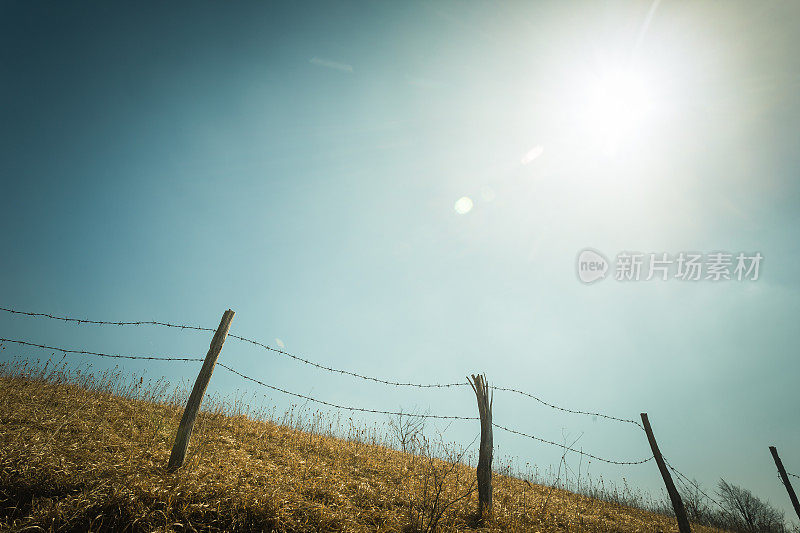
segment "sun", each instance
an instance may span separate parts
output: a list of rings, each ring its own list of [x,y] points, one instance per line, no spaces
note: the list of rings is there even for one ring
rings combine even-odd
[[[643,133],[648,126],[649,119],[653,116],[657,105],[657,95],[644,73],[630,68],[607,68],[585,77],[580,83],[577,109],[580,126],[589,137],[594,145],[599,146],[606,155],[615,155],[622,144]]]

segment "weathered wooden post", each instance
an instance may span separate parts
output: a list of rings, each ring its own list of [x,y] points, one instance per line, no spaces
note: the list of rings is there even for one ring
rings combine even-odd
[[[775,446],[770,446],[769,448],[784,485],[788,493],[793,506],[799,519],[800,517],[800,503],[791,484]]]
[[[663,479],[673,507],[677,520],[680,533],[691,533],[690,524],[681,498],[676,488],[663,458],[659,449],[646,413],[641,413],[641,417],[644,429],[647,435],[651,449]]]
[[[492,509],[492,487],[491,480],[492,472],[491,467],[493,452],[492,415],[493,392],[490,396],[487,377],[480,375],[472,375],[472,380],[468,380],[476,395],[478,405],[481,427],[479,458],[477,468],[477,477],[479,504],[478,511],[480,519],[490,514]]]
[[[205,392],[209,383],[214,367],[227,335],[235,312],[229,309],[223,314],[220,324],[213,337],[205,359],[188,400],[178,430],[168,465],[168,471],[174,471],[183,465],[193,427]]]

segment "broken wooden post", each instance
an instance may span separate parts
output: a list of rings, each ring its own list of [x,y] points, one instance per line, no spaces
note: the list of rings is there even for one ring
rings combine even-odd
[[[691,529],[682,500],[676,488],[663,458],[660,452],[646,413],[641,413],[641,417],[646,434],[653,454],[667,489],[677,520],[680,533],[691,533]]]
[[[491,478],[492,472],[491,467],[493,451],[492,414],[493,392],[490,396],[486,376],[472,375],[472,380],[468,380],[476,395],[481,425],[481,430],[479,454],[477,469],[478,494],[479,502],[478,512],[480,519],[491,513],[492,505],[492,489]]]
[[[174,471],[182,466],[185,458],[189,440],[203,397],[208,385],[217,359],[227,336],[234,313],[229,309],[223,314],[220,324],[213,337],[205,359],[188,400],[178,430],[168,465],[168,471]]]
[[[800,517],[800,504],[788,477],[775,446],[770,446],[769,448],[784,485],[788,493],[793,506],[799,519]]]

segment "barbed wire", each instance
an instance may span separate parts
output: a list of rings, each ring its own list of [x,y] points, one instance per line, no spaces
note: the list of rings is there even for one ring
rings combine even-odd
[[[0,311],[2,311],[14,314],[35,317],[41,317],[68,322],[72,322],[82,324],[107,325],[113,325],[120,326],[133,325],[137,326],[142,325],[152,325],[172,328],[214,332],[216,329],[197,326],[179,324],[157,321],[108,321],[81,319],[70,317],[53,315],[45,313],[25,312],[7,308],[0,307]]]
[[[242,378],[269,389],[291,396],[338,409],[358,412],[396,416],[402,415],[427,419],[477,421],[481,418],[453,415],[442,415],[415,413],[405,413],[398,411],[389,411],[367,408],[342,405],[312,397],[308,395],[293,392],[264,382],[241,372],[223,363],[217,362],[216,366],[221,367]],[[7,342],[65,353],[84,355],[93,355],[103,357],[114,358],[148,360],[181,361],[203,362],[205,360],[199,358],[140,356],[112,354],[82,350],[75,350],[24,341],[16,339],[0,338],[0,343]],[[618,461],[607,459],[581,451],[498,424],[493,422],[494,427],[547,444],[578,453],[603,462],[620,465],[632,465],[639,464],[649,461],[652,457],[638,461]]]
[[[468,417],[452,415],[436,415],[416,413],[409,413],[396,411],[387,411],[365,408],[341,405],[311,397],[307,395],[296,393],[271,385],[252,377],[246,375],[222,363],[215,364],[245,379],[267,388],[292,396],[331,407],[338,409],[376,414],[411,416],[410,417],[440,419],[455,420],[479,420],[479,417]]]
[[[238,335],[229,333],[227,336],[285,356],[305,364],[333,373],[337,373],[354,377],[365,380],[398,387],[403,386],[422,388],[444,388],[468,386],[467,382],[432,384],[424,384],[394,381],[370,376],[342,369],[333,368],[295,355],[280,349],[274,348],[264,343]],[[46,313],[27,312],[1,307],[0,311],[26,316],[47,318],[57,320],[82,324],[107,325],[123,326],[132,325],[138,326],[143,325],[151,325],[182,329],[215,332],[215,329],[196,326],[157,321],[109,321],[82,319],[71,317],[54,315]]]
[[[262,342],[242,336],[229,333],[228,337],[250,344],[327,372],[350,376],[367,381],[398,387],[433,388],[451,388],[469,386],[469,382],[437,383],[422,383],[404,382],[385,379],[324,365],[296,355],[281,349],[272,347]],[[0,311],[27,316],[48,318],[62,321],[88,324],[124,326],[129,325],[151,325],[182,329],[214,332],[216,329],[158,321],[109,321],[82,319],[45,313],[25,312],[3,307],[0,307]],[[635,425],[643,430],[642,425],[636,420],[617,417],[597,412],[571,409],[559,406],[546,401],[534,395],[518,389],[496,386],[491,386],[495,390],[511,392],[528,397],[550,408],[564,412],[601,418]]]
[[[468,386],[467,382],[448,383],[436,384],[423,384],[408,382],[400,382],[369,376],[346,370],[329,367],[295,355],[280,349],[275,348],[258,341],[229,333],[229,337],[255,345],[262,348],[288,357],[300,362],[329,372],[347,375],[365,380],[398,387],[403,386],[421,388],[448,388],[453,387]]]
[[[216,364],[245,379],[267,388],[292,396],[339,409],[376,414],[394,415],[401,415],[424,418],[477,421],[481,418],[447,415],[437,415],[396,412],[340,405],[302,394],[291,392],[246,375],[222,363]],[[653,457],[637,461],[618,461],[607,459],[581,451],[544,439],[509,428],[493,422],[493,426],[515,434],[527,437],[543,443],[566,449],[606,463],[621,465],[630,465],[641,464],[650,461]]]
[[[56,347],[14,339],[0,338],[0,342],[9,342],[34,347],[66,353],[85,355],[92,355],[109,358],[148,360],[175,361],[182,361],[203,362],[205,359],[182,357],[174,357],[142,356],[138,356],[114,354],[110,354],[80,350],[74,350]]]
[[[545,406],[564,412],[575,414],[596,416],[602,418],[635,425],[641,429],[644,430],[643,426],[638,421],[631,419],[621,418],[597,412],[584,411],[565,408],[550,403],[532,394],[519,390],[511,388],[492,386],[491,388],[495,390],[513,392],[533,399]]]
[[[664,461],[669,468],[677,475],[679,476],[679,480],[684,486],[686,489],[686,483],[690,484],[693,487],[701,494],[709,500],[715,504],[721,509],[725,511],[724,507],[715,499],[710,496],[698,486],[695,482],[691,480],[685,475],[681,472],[676,469],[665,457]]]
[[[551,441],[526,433],[516,430],[507,427],[493,422],[493,426],[511,433],[564,449],[595,459],[602,462],[618,465],[636,465],[645,463],[653,459],[653,455],[646,459],[631,461],[622,461],[607,459],[585,452],[581,450],[577,450],[568,446]]]
[[[270,385],[250,376],[244,374],[218,361],[215,365],[221,367],[245,379],[271,389],[285,394],[339,409],[379,414],[394,415],[402,415],[423,418],[470,420],[478,420],[478,417],[470,417],[405,413],[379,410],[340,405],[310,397],[306,395],[291,392],[281,388]],[[185,358],[123,355],[119,354],[110,354],[81,350],[73,350],[14,339],[0,338],[0,342],[8,342],[66,353],[97,356],[111,358],[178,361],[194,361],[201,362],[205,360],[197,358]]]
[[[250,376],[244,374],[218,361],[215,365],[221,367],[243,378],[273,390],[292,396],[339,409],[377,414],[410,416],[424,418],[458,420],[479,420],[478,417],[421,414],[379,410],[340,405],[290,391],[270,385]],[[165,357],[110,354],[81,350],[74,350],[14,339],[0,338],[0,343],[7,342],[66,353],[89,355],[111,358],[175,361],[190,361],[203,362],[205,359],[193,358]]]

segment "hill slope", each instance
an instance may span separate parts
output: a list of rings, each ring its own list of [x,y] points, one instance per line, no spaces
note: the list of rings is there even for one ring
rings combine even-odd
[[[530,531],[603,531],[636,532],[677,531],[673,519],[500,475],[494,476],[494,517],[479,528],[474,517],[477,495],[471,491],[476,472],[465,466],[368,444],[305,432],[242,416],[230,416],[231,408],[216,408],[201,413],[191,440],[187,464],[175,474],[164,471],[182,409],[173,404],[141,400],[141,381],[122,391],[106,380],[87,377],[80,387],[51,372],[46,379],[0,377],[0,528],[31,531],[152,530],[415,531],[437,526],[439,530]],[[696,532],[711,532],[709,528],[695,527]]]

